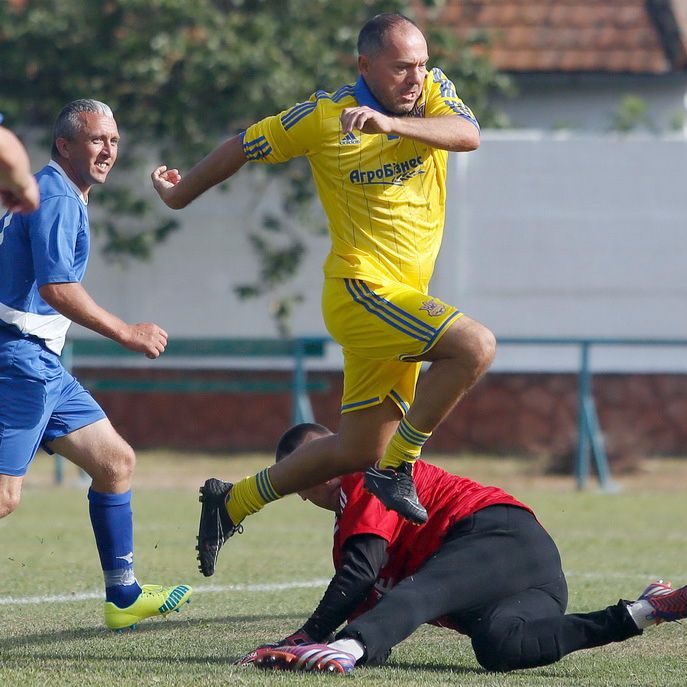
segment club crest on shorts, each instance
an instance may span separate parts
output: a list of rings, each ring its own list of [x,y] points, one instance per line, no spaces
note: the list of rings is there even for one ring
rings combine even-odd
[[[430,317],[435,317],[443,315],[446,311],[446,307],[445,305],[434,300],[429,300],[423,302],[422,306],[420,307],[420,311],[426,311]]]

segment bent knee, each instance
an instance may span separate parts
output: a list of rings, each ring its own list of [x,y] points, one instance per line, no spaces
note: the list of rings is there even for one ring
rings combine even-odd
[[[515,621],[509,625],[505,623],[497,628],[472,638],[473,649],[477,660],[484,669],[494,672],[504,672],[541,666],[550,664],[560,660],[562,655],[556,639],[553,633],[535,634],[526,631],[526,624],[521,621]]]
[[[118,481],[131,481],[134,472],[136,461],[136,456],[132,447],[125,443],[113,457],[111,461],[112,476]]]
[[[513,661],[509,660],[493,648],[486,648],[479,650],[475,649],[475,656],[481,667],[490,672],[508,672],[516,669],[521,666],[516,665]]]
[[[0,518],[6,517],[14,511],[19,506],[21,498],[19,493],[2,492],[4,493],[0,493]]]
[[[119,490],[129,487],[132,480],[136,460],[134,450],[123,441],[116,449],[104,455],[99,456],[93,464],[87,467],[87,471],[92,478],[96,489],[102,491]]]
[[[435,349],[438,355],[433,359],[448,358],[455,359],[463,367],[473,371],[474,375],[478,376],[488,368],[495,357],[496,349],[496,338],[492,331],[480,323],[465,316],[455,322],[444,335]]]
[[[508,672],[523,667],[522,663],[519,656],[510,652],[502,646],[495,642],[484,642],[478,643],[473,641],[473,647],[476,659],[480,665],[486,670],[492,672]]]
[[[472,329],[469,348],[469,352],[472,359],[473,367],[480,371],[484,371],[490,366],[494,359],[496,352],[496,338],[492,331],[483,325],[476,323],[478,326]]]

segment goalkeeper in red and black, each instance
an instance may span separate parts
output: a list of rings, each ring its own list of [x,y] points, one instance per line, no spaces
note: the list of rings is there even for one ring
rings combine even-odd
[[[566,614],[568,591],[557,546],[528,506],[502,490],[448,472],[419,460],[414,471],[417,489],[430,517],[421,527],[409,523],[364,490],[362,473],[347,475],[300,493],[301,497],[336,513],[333,554],[336,572],[314,613],[299,630],[272,647],[260,647],[237,663],[291,670],[350,672],[354,665],[383,663],[393,647],[412,634],[423,622],[450,628],[470,637],[477,661],[487,670],[502,672],[551,664],[574,651],[621,641],[641,634],[646,626],[687,617],[687,586],[676,590],[661,581],[650,584],[634,603],[622,600],[602,610],[588,613]],[[278,443],[277,461],[300,445],[329,433],[327,428],[314,424],[292,426]],[[347,621],[333,642],[330,636]]]

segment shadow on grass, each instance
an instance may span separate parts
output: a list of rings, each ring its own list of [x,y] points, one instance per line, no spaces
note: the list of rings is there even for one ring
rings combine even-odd
[[[147,644],[143,654],[136,644],[124,644],[118,652],[113,654],[111,640],[154,636],[162,632],[191,630],[205,626],[231,625],[270,621],[283,622],[286,627],[294,627],[304,619],[301,614],[279,614],[233,615],[220,617],[202,618],[185,617],[158,619],[143,623],[133,631],[114,632],[101,625],[53,632],[29,633],[12,637],[4,637],[2,641],[2,659],[7,668],[14,660],[98,661],[156,663],[169,664],[171,659],[181,664],[211,664],[232,667],[232,663],[256,647],[249,645],[240,650],[234,642],[227,641],[225,655],[218,656],[208,653],[198,656],[180,655],[170,656],[170,652],[153,653]],[[385,664],[356,668],[356,674],[372,673],[386,668],[425,673],[464,675],[498,675],[475,665],[462,665],[458,663],[439,663],[433,664],[401,659],[397,653],[391,662]],[[552,666],[536,670],[537,677],[560,678],[561,674]],[[78,643],[78,651],[71,656],[71,650],[63,645],[70,642]],[[62,645],[60,650],[53,653],[45,649],[54,644]],[[90,645],[84,643],[90,640],[104,640]],[[29,647],[43,647],[43,650],[31,651]],[[246,667],[233,666],[240,670],[246,670]],[[524,671],[514,671],[519,675]]]
[[[185,631],[195,627],[276,620],[289,622],[294,625],[302,620],[301,615],[285,614],[267,615],[240,615],[198,619],[186,618],[173,622],[157,620],[136,628],[134,632],[115,633],[101,626],[55,632],[43,632],[2,639],[2,662],[7,669],[13,662],[32,661],[97,661],[119,663],[161,664],[167,666],[172,661],[179,664],[224,666],[241,671],[248,670],[246,666],[234,666],[234,661],[242,657],[256,647],[250,645],[239,651],[234,643],[227,641],[227,653],[220,656],[207,653],[198,656],[173,654],[174,650],[155,654],[147,644],[143,653],[137,644],[127,644],[114,654],[110,641],[89,645],[83,643],[92,640],[104,640],[140,636],[152,636],[171,629]],[[401,660],[396,656],[393,661],[380,665],[357,667],[355,673],[361,675],[382,672],[386,669],[412,671],[428,674],[479,675],[503,675],[489,672],[478,666],[449,663],[428,664],[424,662]],[[538,678],[560,679],[562,675],[552,665],[542,669],[535,669]],[[65,642],[79,642],[78,650],[72,654],[71,649],[63,647]],[[46,648],[57,643],[61,648],[53,652]],[[32,646],[43,648],[36,651],[25,651]],[[513,671],[521,676],[524,671]]]
[[[9,657],[8,650],[14,647],[21,647],[103,638],[115,638],[129,634],[144,635],[174,629],[176,625],[188,629],[196,626],[215,625],[229,625],[239,623],[246,623],[268,621],[286,621],[294,625],[303,621],[303,616],[298,614],[279,614],[263,615],[236,615],[220,617],[206,618],[181,617],[175,618],[156,618],[150,622],[144,621],[133,630],[125,630],[118,632],[110,630],[101,625],[87,628],[72,629],[53,632],[30,633],[2,638],[3,658]]]
[[[509,675],[523,677],[530,674],[540,679],[562,679],[569,675],[567,671],[555,669],[556,664],[531,668],[523,668],[501,673],[489,671],[479,666],[472,666],[456,664],[431,664],[400,660],[396,659],[391,663],[369,668],[382,668],[386,666],[411,671],[420,671],[426,673],[445,673],[450,672],[458,674],[474,674],[486,676],[492,676],[496,679],[505,677]],[[356,670],[363,670],[366,668],[362,667]]]
[[[395,659],[392,663],[376,666],[371,666],[370,669],[377,668],[391,667],[404,670],[415,670],[427,673],[446,673],[448,672],[462,674],[486,674],[489,672],[484,669],[476,666],[468,666],[456,664],[430,664],[399,660]]]

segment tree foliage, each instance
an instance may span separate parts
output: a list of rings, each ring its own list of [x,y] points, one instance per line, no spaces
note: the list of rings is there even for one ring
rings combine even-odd
[[[316,89],[332,90],[355,79],[355,43],[360,25],[379,12],[400,11],[412,16],[417,5],[441,5],[441,0],[359,0],[353,3],[336,0],[81,0],[7,0],[0,4],[0,106],[10,126],[20,133],[30,126],[48,132],[59,109],[74,98],[93,97],[112,105],[124,136],[122,164],[131,164],[132,141],[183,168],[213,148],[219,140],[262,118],[307,98]],[[175,223],[155,216],[152,194],[110,184],[98,196],[106,205],[119,207],[118,218],[101,227],[108,238],[107,251],[147,257],[156,243],[175,229]],[[425,27],[437,58],[432,60],[457,82],[461,94],[476,112],[484,125],[496,121],[487,103],[490,92],[504,89],[507,84],[484,57],[440,27]],[[256,295],[295,272],[304,247],[279,248],[281,255],[272,255],[270,233],[283,227],[278,217],[270,219],[264,236],[253,236],[252,243],[262,262],[261,284],[242,287],[244,295]],[[290,164],[275,169],[289,180],[284,201],[285,214],[295,215],[313,195],[310,180],[302,165]]]

